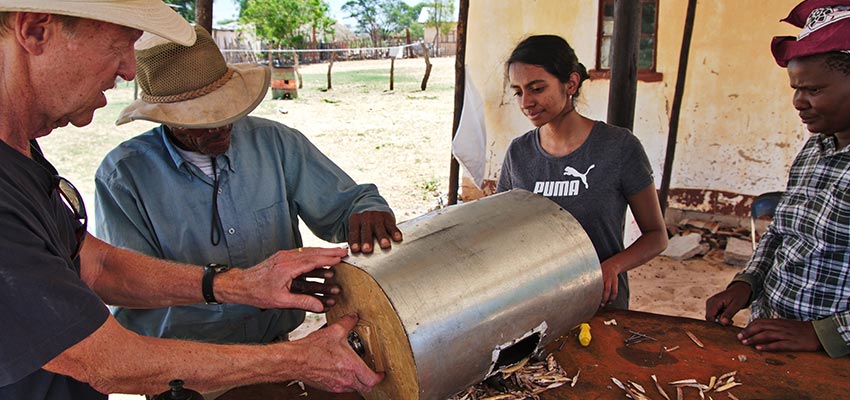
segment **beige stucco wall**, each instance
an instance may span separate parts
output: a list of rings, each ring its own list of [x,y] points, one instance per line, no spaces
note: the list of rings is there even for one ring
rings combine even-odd
[[[808,134],[790,103],[791,94],[785,70],[775,64],[768,48],[773,35],[796,35],[797,29],[779,22],[799,0],[772,0],[767,8],[763,0],[720,0],[698,3],[673,170],[671,188],[718,190],[751,195],[783,188],[790,163]],[[515,44],[524,37],[532,34],[553,33],[565,37],[575,49],[580,60],[590,69],[594,65],[599,2],[588,0],[470,0],[467,34],[466,62],[472,83],[479,91],[485,104],[485,119],[487,127],[488,158],[487,179],[497,179],[506,148],[513,138],[531,128],[507,90],[503,64]],[[657,72],[664,74],[661,82],[639,82],[634,131],[645,147],[655,172],[656,186],[660,184],[687,2],[683,0],[659,0]],[[599,79],[584,83],[579,109],[585,116],[606,120],[609,80]],[[681,206],[695,210],[700,206]]]

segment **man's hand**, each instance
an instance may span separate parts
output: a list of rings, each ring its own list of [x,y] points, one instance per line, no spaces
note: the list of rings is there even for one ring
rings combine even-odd
[[[323,313],[325,306],[330,306],[335,303],[329,296],[338,294],[341,290],[338,286],[320,282],[306,281],[307,276],[327,279],[333,277],[333,272],[325,267],[337,265],[349,252],[342,248],[300,248],[293,250],[280,251],[253,267],[243,270],[234,269],[217,277],[215,283],[216,298],[220,297],[226,302],[246,304],[261,308],[294,308]]]
[[[811,321],[803,321],[780,319],[768,319],[760,318],[753,321],[737,335],[742,344],[753,346],[760,351],[818,351],[823,349]]]
[[[340,290],[338,285],[326,283],[329,279],[333,278],[334,274],[333,269],[325,268],[319,268],[304,274],[294,279],[290,286],[291,293],[306,294],[315,297],[323,303],[324,307],[323,312],[325,312],[336,303],[336,299],[331,296],[339,294]],[[313,279],[308,281],[308,278],[319,278],[320,280]]]
[[[718,322],[722,325],[730,325],[735,314],[745,306],[749,300],[752,293],[750,285],[744,282],[734,282],[725,290],[712,296],[706,302],[706,311],[705,320]]]
[[[397,228],[395,218],[391,213],[383,211],[365,211],[358,214],[354,214],[350,217],[349,224],[348,241],[351,252],[354,253],[361,252],[370,254],[373,250],[373,242],[376,238],[381,249],[391,248],[390,236],[394,242],[401,242],[403,238],[401,231]]]
[[[368,392],[383,379],[384,375],[373,372],[354,351],[350,346],[347,339],[349,333],[355,326],[358,320],[357,315],[347,315],[335,324],[314,332],[302,339],[290,343],[299,347],[297,354],[303,354],[303,369],[298,375],[300,380],[312,387],[331,392],[347,392],[356,391],[362,393]]]

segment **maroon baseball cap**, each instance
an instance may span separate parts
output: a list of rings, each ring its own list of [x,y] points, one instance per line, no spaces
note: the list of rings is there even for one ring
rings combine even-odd
[[[772,53],[778,65],[786,67],[789,61],[794,58],[836,51],[850,52],[850,0],[806,0],[795,7],[783,21],[803,29],[797,37],[786,36],[774,37],[771,44]]]

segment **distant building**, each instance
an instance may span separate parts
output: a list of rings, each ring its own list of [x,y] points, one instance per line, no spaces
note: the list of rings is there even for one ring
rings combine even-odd
[[[447,21],[443,24],[451,25],[451,29],[445,34],[441,33],[438,37],[438,32],[435,26],[429,26],[428,22],[430,18],[431,9],[425,6],[422,10],[418,19],[418,22],[425,24],[424,33],[424,41],[428,46],[433,56],[455,56],[457,51],[457,28],[456,15],[453,17],[456,21]]]
[[[236,21],[228,24],[218,25],[213,29],[212,36],[218,46],[222,50],[226,60],[230,63],[251,62],[255,63],[259,61],[257,55],[265,48],[253,32],[253,28],[240,26]]]
[[[447,34],[441,34],[438,41],[436,28],[432,26],[426,26],[424,30],[424,37],[425,43],[437,54],[431,54],[438,56],[455,56],[457,51],[457,22],[447,22],[447,24],[451,24],[452,28]]]

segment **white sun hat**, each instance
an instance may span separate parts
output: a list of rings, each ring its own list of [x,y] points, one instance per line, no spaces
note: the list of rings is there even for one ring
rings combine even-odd
[[[190,24],[161,0],[0,0],[0,11],[19,12],[31,12],[66,15],[102,21],[133,28],[148,32],[187,46],[192,45],[195,40],[195,32]]]

